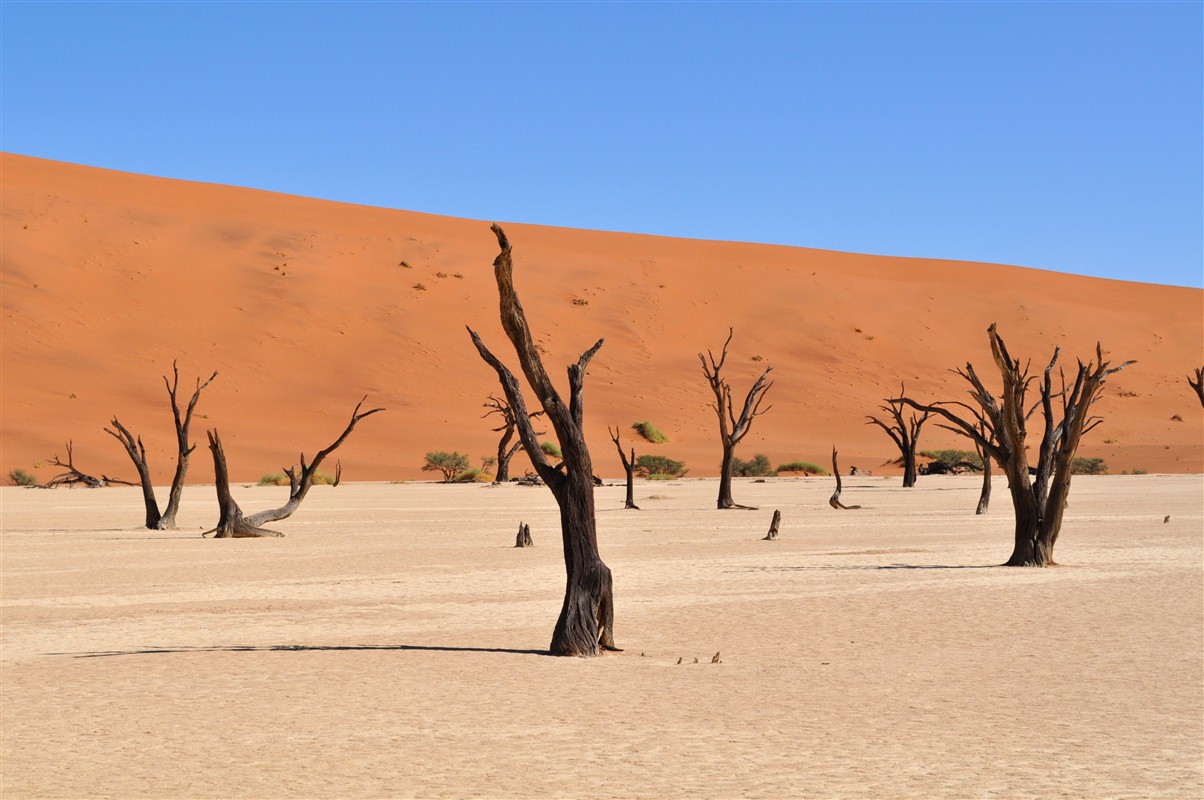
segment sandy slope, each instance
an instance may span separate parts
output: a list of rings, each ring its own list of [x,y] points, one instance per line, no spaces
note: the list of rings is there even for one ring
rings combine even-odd
[[[205,426],[219,426],[237,479],[255,479],[331,442],[362,395],[390,411],[367,422],[340,453],[350,480],[418,478],[424,452],[439,449],[486,455],[496,447],[481,405],[497,381],[472,348],[463,326],[475,325],[496,351],[505,353],[490,265],[497,249],[487,223],[326,202],[249,190],[138,176],[3,154],[2,239],[3,372],[2,469],[31,469],[73,439],[81,468],[133,477],[118,444],[101,432],[113,413],[144,437],[158,480],[170,480],[175,450],[161,377],[178,358],[185,384],[216,369],[222,374],[202,398],[194,439],[203,442]],[[964,388],[947,370],[971,360],[986,374],[991,366],[984,329],[996,320],[1014,353],[1044,364],[1055,345],[1062,345],[1068,366],[1102,342],[1111,358],[1141,361],[1112,381],[1098,408],[1107,421],[1084,445],[1082,455],[1105,457],[1113,471],[1204,472],[1204,415],[1183,378],[1204,360],[1204,294],[1196,290],[1091,279],[1007,266],[868,256],[802,249],[510,225],[520,294],[554,375],[602,336],[608,342],[591,366],[586,392],[588,434],[602,475],[620,470],[605,428],[648,418],[671,437],[670,444],[639,447],[687,461],[694,476],[714,475],[720,457],[697,353],[721,346],[729,325],[736,329],[727,371],[739,396],[767,363],[774,364],[773,410],[756,423],[740,454],[824,463],[836,443],[847,463],[874,469],[896,455],[884,434],[863,421],[903,381],[921,399],[959,398]],[[931,428],[923,447],[958,446],[955,436]],[[212,481],[212,468],[202,447],[192,478]]]
[[[1010,516],[1001,490],[993,513],[975,518],[976,479],[933,478],[911,491],[884,477],[851,479],[845,495],[867,507],[840,513],[826,507],[829,480],[739,481],[737,499],[762,505],[759,512],[713,511],[714,480],[639,485],[640,512],[621,511],[622,487],[599,490],[601,552],[615,574],[617,640],[627,651],[590,660],[549,658],[536,652],[547,644],[564,585],[554,506],[546,489],[422,484],[318,487],[279,540],[204,541],[196,535],[215,515],[211,486],[187,493],[180,533],[142,531],[136,490],[0,491],[4,508],[0,792],[5,798],[568,797],[1200,797],[1204,790],[1203,492],[1200,475],[1077,478],[1054,570],[991,568],[1009,553]],[[279,489],[239,488],[245,508],[277,502]],[[784,511],[781,540],[761,542],[773,507]],[[519,519],[531,523],[536,547],[511,548]]]

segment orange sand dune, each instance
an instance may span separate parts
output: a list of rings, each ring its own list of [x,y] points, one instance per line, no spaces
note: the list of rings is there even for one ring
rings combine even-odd
[[[339,452],[348,481],[430,478],[419,470],[427,450],[461,450],[474,458],[494,452],[496,439],[481,403],[499,387],[472,347],[464,325],[475,326],[494,350],[515,363],[499,325],[490,265],[497,248],[487,223],[127,174],[6,154],[0,157],[3,182],[3,471],[21,467],[46,480],[57,470],[42,463],[73,439],[77,466],[89,472],[133,478],[126,454],[102,430],[114,413],[145,441],[157,481],[168,482],[174,465],[173,430],[162,379],[177,359],[185,386],[217,369],[220,375],[201,398],[192,438],[203,443],[206,427],[220,428],[236,481],[254,480],[332,442],[361,396],[389,411],[366,420]],[[637,449],[686,460],[693,476],[715,475],[719,460],[714,418],[696,354],[722,345],[729,326],[736,328],[726,371],[740,397],[767,363],[773,365],[772,411],[758,420],[737,454],[824,463],[835,443],[843,463],[888,473],[894,446],[864,419],[905,380],[909,392],[922,399],[960,399],[964,385],[948,370],[972,360],[986,376],[993,372],[984,331],[995,320],[1014,354],[1031,357],[1039,369],[1059,344],[1067,365],[1092,355],[1098,338],[1109,358],[1140,362],[1114,377],[1097,409],[1107,422],[1090,435],[1080,454],[1105,458],[1111,471],[1204,472],[1204,415],[1184,376],[1204,362],[1204,293],[1198,290],[1095,279],[1007,266],[852,254],[764,245],[699,241],[510,224],[519,292],[554,375],[602,336],[586,385],[587,430],[599,475],[622,471],[606,430],[649,419],[671,437],[663,446],[633,441]],[[966,447],[955,435],[929,426],[920,448]],[[202,443],[194,457],[191,482],[212,481],[212,466]]]

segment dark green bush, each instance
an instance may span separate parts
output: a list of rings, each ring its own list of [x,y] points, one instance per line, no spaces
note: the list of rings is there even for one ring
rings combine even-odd
[[[425,454],[425,462],[421,469],[425,471],[439,471],[443,476],[444,482],[451,482],[455,476],[469,468],[469,459],[467,455],[458,452],[432,451]]]
[[[956,466],[968,467],[975,470],[982,470],[982,460],[975,452],[955,449],[945,449],[943,450],[932,450],[920,451],[919,455],[928,458],[940,467],[940,471],[945,472],[949,471]]]
[[[651,455],[645,454],[637,457],[635,468],[636,472],[642,477],[664,476],[669,477],[683,477],[687,471],[684,462],[675,460],[661,455]]]
[[[737,457],[733,457],[732,475],[739,477],[759,477],[774,476],[776,472],[771,465],[768,457],[763,454],[756,454],[751,460],[746,461]]]
[[[1093,458],[1075,457],[1071,463],[1071,475],[1100,475],[1107,474],[1107,466],[1103,458]]]

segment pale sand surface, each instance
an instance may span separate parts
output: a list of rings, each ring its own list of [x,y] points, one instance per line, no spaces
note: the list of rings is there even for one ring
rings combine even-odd
[[[922,478],[918,488],[904,491],[896,478],[849,478],[843,498],[866,508],[838,513],[827,506],[830,478],[737,481],[736,500],[761,506],[756,512],[714,511],[714,480],[639,484],[640,511],[623,511],[621,485],[598,490],[600,546],[615,578],[617,641],[626,651],[589,660],[542,656],[559,609],[564,578],[555,505],[546,488],[369,484],[317,487],[278,540],[209,541],[198,536],[216,517],[211,486],[188,490],[178,533],[137,529],[142,507],[137,489],[50,491],[3,488],[2,796],[6,798],[563,797],[1200,797],[1204,791],[1204,558],[1204,478],[1182,475],[1076,477],[1057,557],[1064,566],[1045,570],[992,568],[1010,553],[1011,515],[1004,484],[996,483],[993,512],[976,518],[977,478]],[[278,503],[282,489],[237,487],[235,492],[248,512]],[[762,541],[774,507],[784,512],[780,541]],[[530,523],[536,547],[511,547],[520,520]]]

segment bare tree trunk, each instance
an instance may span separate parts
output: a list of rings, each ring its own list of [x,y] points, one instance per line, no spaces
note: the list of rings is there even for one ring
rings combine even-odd
[[[704,373],[715,399],[711,406],[716,412],[720,428],[720,438],[723,452],[717,508],[723,510],[732,508],[751,509],[734,502],[731,492],[731,482],[735,447],[747,434],[754,419],[770,410],[771,406],[761,410],[760,406],[764,396],[773,384],[765,382],[773,366],[768,366],[748,392],[739,419],[734,413],[730,386],[720,373],[727,357],[728,346],[735,332],[729,327],[729,335],[723,346],[721,356],[717,361],[709,349],[706,355],[698,354]]]
[[[849,510],[860,509],[861,505],[844,505],[840,500],[840,496],[842,492],[842,483],[840,470],[838,464],[836,447],[833,445],[832,456],[833,473],[836,481],[836,489],[834,493],[830,498],[829,503],[834,509],[843,510]]]
[[[1060,531],[1071,480],[1071,463],[1083,435],[1102,422],[1101,418],[1088,416],[1092,405],[1099,397],[1107,377],[1135,362],[1128,361],[1114,367],[1103,359],[1101,346],[1097,344],[1095,362],[1079,363],[1074,384],[1068,387],[1062,373],[1060,390],[1054,391],[1051,376],[1061,350],[1056,348],[1039,384],[1040,400],[1030,408],[1026,402],[1026,392],[1037,376],[1029,376],[1028,369],[1010,355],[994,324],[987,329],[992,355],[1004,383],[1000,401],[987,390],[970,363],[957,371],[971,386],[970,395],[978,408],[962,402],[940,402],[924,405],[904,397],[898,400],[920,410],[938,414],[948,423],[940,426],[974,440],[984,454],[984,468],[989,458],[995,460],[1007,476],[1015,514],[1014,547],[1007,566],[1054,566],[1054,548]],[[1036,469],[1028,467],[1027,421],[1041,407],[1043,427]],[[972,416],[969,420],[951,412],[946,406],[965,408]],[[1054,399],[1061,403],[1060,421],[1054,408]]]
[[[173,380],[169,385],[164,375],[164,382],[167,387],[172,408],[176,434],[178,454],[176,468],[170,490],[168,503],[155,527],[161,529],[176,529],[176,518],[180,504],[191,453],[195,450],[195,445],[189,442],[189,429],[194,411],[201,393],[217,376],[217,370],[202,384],[198,376],[195,389],[182,417],[177,398],[178,368],[173,360]]]
[[[66,443],[67,461],[62,462],[57,454],[50,460],[49,464],[66,469],[64,473],[54,476],[44,484],[42,488],[56,488],[64,485],[72,488],[76,485],[83,485],[89,488],[101,488],[112,484],[133,485],[129,481],[111,478],[103,474],[98,478],[78,470],[73,463],[73,442],[69,439]]]
[[[1194,370],[1194,380],[1192,376],[1188,376],[1188,383],[1194,389],[1197,394],[1202,406],[1204,406],[1204,367],[1199,367]]]
[[[117,439],[123,446],[134,464],[139,474],[145,509],[145,528],[156,529],[161,519],[161,514],[154,491],[153,483],[146,457],[145,448],[140,437],[135,438],[114,416],[110,423],[116,430],[105,428],[105,432]]]
[[[638,510],[638,506],[634,503],[634,472],[636,460],[634,448],[631,449],[630,459],[628,459],[621,446],[618,426],[612,433],[608,425],[608,430],[615,445],[625,471],[626,483],[626,495],[624,508]]]
[[[586,367],[603,343],[601,339],[568,368],[570,395],[566,405],[552,383],[540,359],[513,284],[511,246],[500,226],[491,226],[501,249],[494,262],[502,325],[517,354],[524,376],[539,400],[559,440],[563,461],[552,467],[541,448],[516,377],[487,347],[472,328],[468,331],[481,358],[495,370],[514,415],[520,439],[537,472],[554,495],[559,507],[566,574],[565,596],[549,649],[552,655],[594,656],[607,649],[614,650],[613,625],[614,617],[612,575],[598,553],[592,464],[583,433],[583,383]]]
[[[503,434],[499,442],[497,450],[497,467],[494,484],[500,484],[508,482],[510,460],[522,445],[521,440],[510,444],[516,432],[516,422],[513,409],[505,400],[490,395],[484,405],[491,410],[486,412],[485,417],[495,414],[501,415],[503,421],[502,425],[492,430]],[[532,412],[532,418],[542,415],[543,411]],[[537,435],[544,435],[541,430]]]
[[[992,468],[992,460],[990,454],[985,451],[979,443],[975,441],[975,449],[982,465],[983,477],[983,482],[978,503],[976,509],[976,515],[984,515],[989,509],[991,490]],[[986,435],[985,426],[979,426],[980,433]]]
[[[203,537],[214,532],[214,538],[239,538],[284,537],[283,533],[260,528],[245,518],[241,509],[233,498],[229,486],[227,463],[217,430],[207,431],[208,442],[214,459],[216,492],[219,506],[219,521],[215,528],[202,534]]]
[[[772,518],[770,527],[764,540],[776,540],[778,537],[781,518],[780,510],[775,510]]]
[[[900,452],[904,470],[903,485],[906,488],[914,487],[917,479],[916,453],[920,431],[930,415],[926,412],[918,419],[914,413],[908,422],[902,415],[902,404],[895,400],[888,400],[880,408],[891,415],[893,421],[889,424],[869,415],[867,424],[875,424],[882,428],[890,437]],[[905,388],[901,386],[900,397],[905,393]]]
[[[140,437],[136,437],[114,416],[110,423],[116,430],[105,428],[105,432],[117,439],[123,446],[139,473],[146,513],[145,526],[149,529],[176,529],[176,520],[191,454],[195,447],[188,442],[191,419],[201,393],[217,376],[216,370],[203,385],[199,380],[182,417],[177,398],[178,382],[178,364],[173,360],[173,379],[170,383],[166,376],[162,376],[168,392],[174,419],[178,451],[177,465],[169,493],[169,499],[166,509],[161,513],[158,506],[144,446]]]

